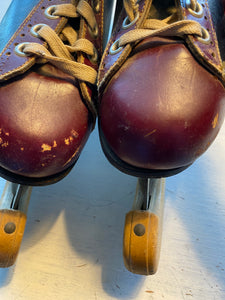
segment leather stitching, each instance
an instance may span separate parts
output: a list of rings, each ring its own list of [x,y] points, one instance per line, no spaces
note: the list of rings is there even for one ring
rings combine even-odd
[[[100,94],[104,85],[108,83],[112,76],[115,74],[125,61],[132,49],[133,48],[129,45],[125,46],[121,51],[121,52],[117,54],[116,53],[114,57],[118,57],[116,61],[113,63],[111,65],[109,61],[109,67],[103,64],[107,63],[106,62],[105,59],[106,59],[108,55],[109,49],[114,41],[118,39],[120,35],[135,28],[139,28],[144,21],[147,17],[147,14],[151,6],[152,1],[147,1],[145,0],[141,8],[141,0],[139,3],[139,10],[140,16],[138,20],[134,25],[120,33],[117,30],[121,28],[124,15],[122,12],[120,16],[116,27],[108,44],[103,55],[103,59],[99,69],[98,85]]]
[[[0,75],[0,80],[6,80],[13,77],[15,75],[17,75],[25,72],[26,71],[35,64],[35,58],[33,57],[28,57],[27,56],[23,57],[17,58],[26,62],[22,63],[17,63],[20,65],[18,66],[13,68],[11,67],[9,71],[5,72]],[[39,3],[30,13],[26,18],[12,37],[6,46],[3,50],[0,56],[2,57],[7,55],[4,53],[9,49],[12,44],[19,36],[24,29],[28,22],[32,20],[32,18],[34,15],[45,1],[46,0],[43,0],[39,2]],[[56,33],[63,26],[65,22],[65,18],[59,18],[55,27]],[[39,43],[43,45],[47,45],[44,41],[42,42],[41,43],[39,39]],[[12,50],[12,55],[16,55]],[[47,0],[46,3],[50,4]]]

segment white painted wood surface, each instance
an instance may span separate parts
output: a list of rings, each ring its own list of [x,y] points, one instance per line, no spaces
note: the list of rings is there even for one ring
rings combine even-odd
[[[161,258],[158,271],[156,275],[149,277],[140,276],[129,273],[123,265],[122,252],[122,239],[125,214],[130,210],[135,193],[136,179],[119,172],[108,163],[103,154],[98,139],[97,128],[89,140],[76,166],[66,179],[52,186],[35,188],[33,190],[28,215],[28,219],[25,234],[17,261],[13,267],[6,269],[0,269],[0,300],[39,299],[107,300],[116,299],[165,300],[194,299],[198,300],[225,299],[225,125],[221,131],[215,142],[207,152],[192,166],[182,173],[166,180],[166,191],[164,225]],[[1,2],[0,16],[1,18],[10,2],[5,0]],[[5,181],[0,180],[1,190]]]

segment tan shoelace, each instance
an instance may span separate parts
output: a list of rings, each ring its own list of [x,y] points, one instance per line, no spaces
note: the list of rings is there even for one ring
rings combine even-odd
[[[96,84],[97,72],[93,68],[84,64],[75,61],[76,56],[76,52],[82,52],[96,60],[96,50],[93,44],[86,39],[78,39],[78,34],[70,25],[66,25],[62,31],[60,37],[47,25],[40,24],[35,28],[37,28],[35,32],[37,37],[46,41],[48,49],[44,46],[38,43],[25,43],[22,51],[27,55],[34,55],[39,59],[38,62],[41,63],[49,62],[64,72],[78,79],[92,84]],[[74,0],[72,4],[65,4],[55,5],[54,8],[53,16],[62,16],[68,18],[76,18],[83,17],[86,21],[92,33],[96,31],[97,25],[93,9],[85,0],[80,0],[76,7]]]
[[[185,20],[177,21],[176,12],[169,17],[163,20],[151,19],[147,19],[143,25],[141,29],[136,29],[129,31],[120,37],[120,38],[117,42],[117,47],[124,47],[126,44],[133,43],[148,37],[159,36],[170,37],[168,36],[180,37],[184,37],[184,35],[194,35],[198,37],[203,39],[205,38],[204,34],[204,30],[198,22],[189,20]],[[138,4],[136,0],[124,0],[124,5],[130,24],[134,20],[138,13]],[[198,8],[198,2],[195,0],[190,0],[190,6],[193,11],[196,11]]]

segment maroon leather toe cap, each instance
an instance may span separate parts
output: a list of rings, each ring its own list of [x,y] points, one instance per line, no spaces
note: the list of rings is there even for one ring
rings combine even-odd
[[[124,161],[136,167],[151,169],[170,169],[185,166],[194,162],[209,146],[215,138],[222,124],[224,117],[225,91],[220,81],[197,62],[183,44],[176,43],[155,46],[136,53],[129,57],[112,79],[103,94],[100,107],[100,126],[109,145],[117,156]]]
[[[50,77],[32,72],[23,77],[1,86],[0,93],[0,166],[16,174],[31,177],[43,177],[53,175],[63,171],[72,165],[77,159],[91,131],[92,121],[90,114],[80,98],[80,94],[78,89],[66,76]]]

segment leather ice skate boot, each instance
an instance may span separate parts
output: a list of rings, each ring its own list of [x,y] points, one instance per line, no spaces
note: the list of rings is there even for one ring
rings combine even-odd
[[[140,177],[165,177],[177,174],[189,166],[201,155],[206,151],[217,135],[224,120],[224,109],[225,99],[223,62],[225,53],[224,48],[225,35],[224,30],[222,1],[186,0],[188,1],[156,0],[152,1],[148,0],[124,0],[124,7],[117,21],[111,38],[105,50],[99,70],[98,80],[99,94],[99,128],[101,143],[105,153],[110,162],[123,172]]]
[[[92,0],[76,0],[72,1],[66,0],[13,0],[13,1],[1,23],[0,30],[0,135],[0,175],[10,181],[27,185],[43,185],[53,183],[64,177],[71,169],[77,160],[95,124],[96,112],[95,104],[97,71],[102,52],[103,25],[104,19],[104,1]]]

